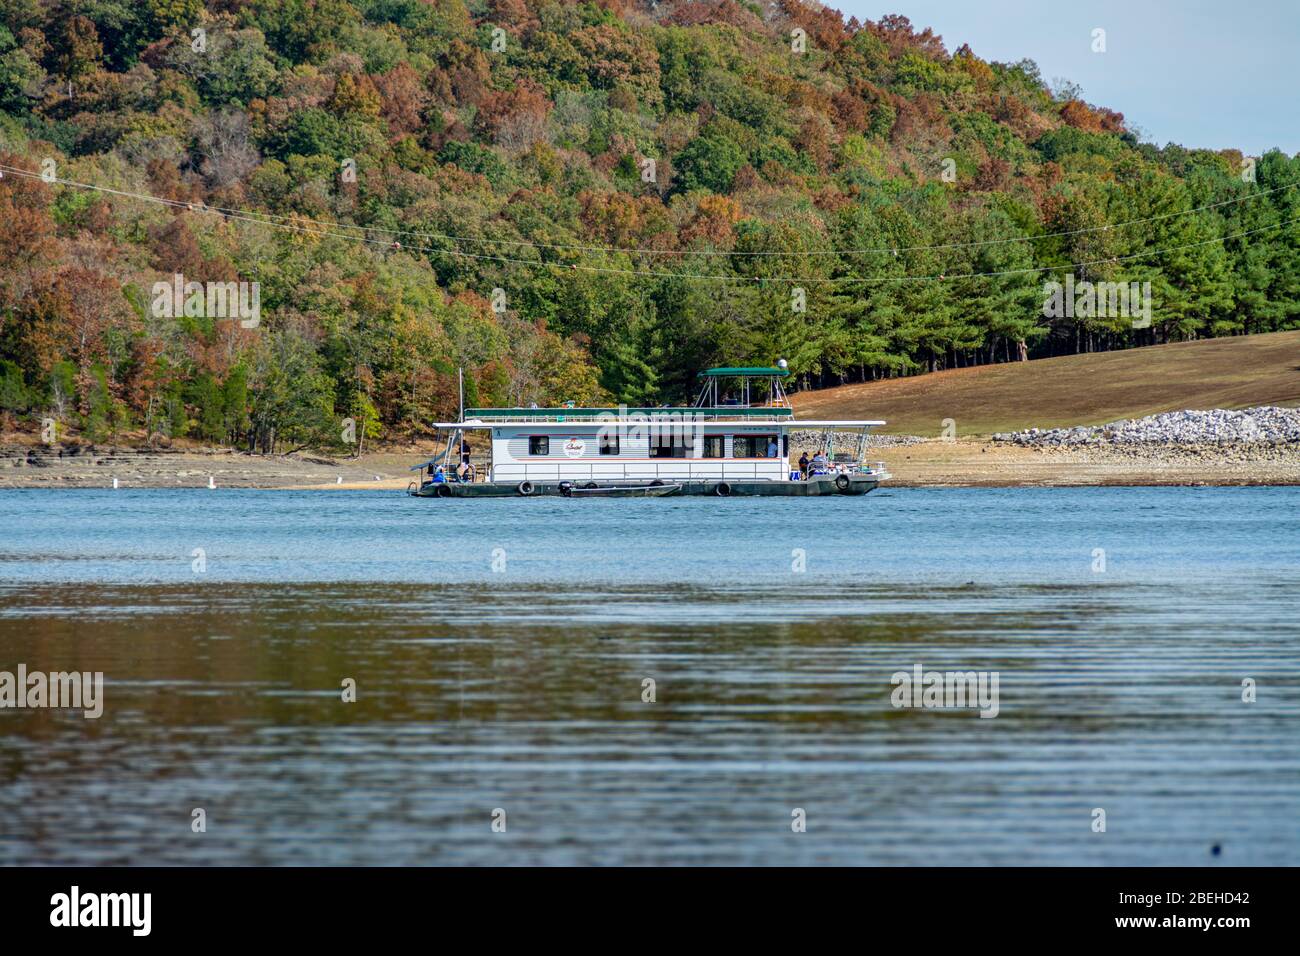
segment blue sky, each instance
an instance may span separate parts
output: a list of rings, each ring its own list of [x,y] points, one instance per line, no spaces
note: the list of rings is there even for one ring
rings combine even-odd
[[[1154,143],[1176,142],[1188,147],[1237,148],[1253,156],[1275,146],[1292,155],[1300,150],[1300,110],[1295,73],[1300,51],[1300,0],[1239,0],[1233,3],[1186,0],[829,0],[828,4],[847,16],[876,20],[889,13],[906,15],[917,29],[928,26],[941,36],[950,53],[966,42],[981,59],[1009,62],[1028,57],[1037,62],[1045,80],[1063,77],[1081,86],[1084,100],[1119,111]],[[1106,53],[1092,52],[1092,30],[1099,27],[1106,31]]]

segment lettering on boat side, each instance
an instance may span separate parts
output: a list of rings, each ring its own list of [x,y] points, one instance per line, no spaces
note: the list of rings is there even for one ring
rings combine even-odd
[[[999,671],[924,671],[921,663],[916,663],[911,671],[898,671],[891,676],[891,684],[896,685],[891,695],[891,703],[896,708],[952,709],[957,708],[978,708],[980,718],[995,718],[999,712]]]

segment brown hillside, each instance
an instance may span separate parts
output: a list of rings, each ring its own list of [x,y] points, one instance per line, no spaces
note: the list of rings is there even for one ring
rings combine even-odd
[[[959,435],[978,435],[1023,428],[1092,425],[1173,410],[1300,404],[1300,330],[1276,333],[1194,341],[1113,352],[1087,354],[954,370],[907,378],[850,385],[792,395],[797,416],[809,418],[883,418],[889,423],[883,432],[938,435],[944,418],[954,418]]]

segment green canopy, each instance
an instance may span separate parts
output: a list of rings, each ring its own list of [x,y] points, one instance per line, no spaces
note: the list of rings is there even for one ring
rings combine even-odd
[[[730,376],[777,376],[784,377],[789,375],[788,369],[773,367],[720,367],[706,370],[699,374],[701,378],[708,378]]]

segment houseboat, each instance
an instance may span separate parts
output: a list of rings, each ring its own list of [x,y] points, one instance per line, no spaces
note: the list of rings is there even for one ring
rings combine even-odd
[[[723,367],[703,371],[698,399],[693,406],[619,408],[469,408],[462,413],[460,421],[435,424],[440,436],[446,435],[446,444],[436,456],[411,468],[422,473],[407,491],[419,497],[483,497],[557,495],[576,497],[711,495],[716,496],[865,494],[890,477],[881,462],[864,463],[869,429],[886,423],[878,420],[796,420],[781,382],[790,374],[783,360],[775,367]],[[804,453],[810,461],[806,470],[798,462]]]

